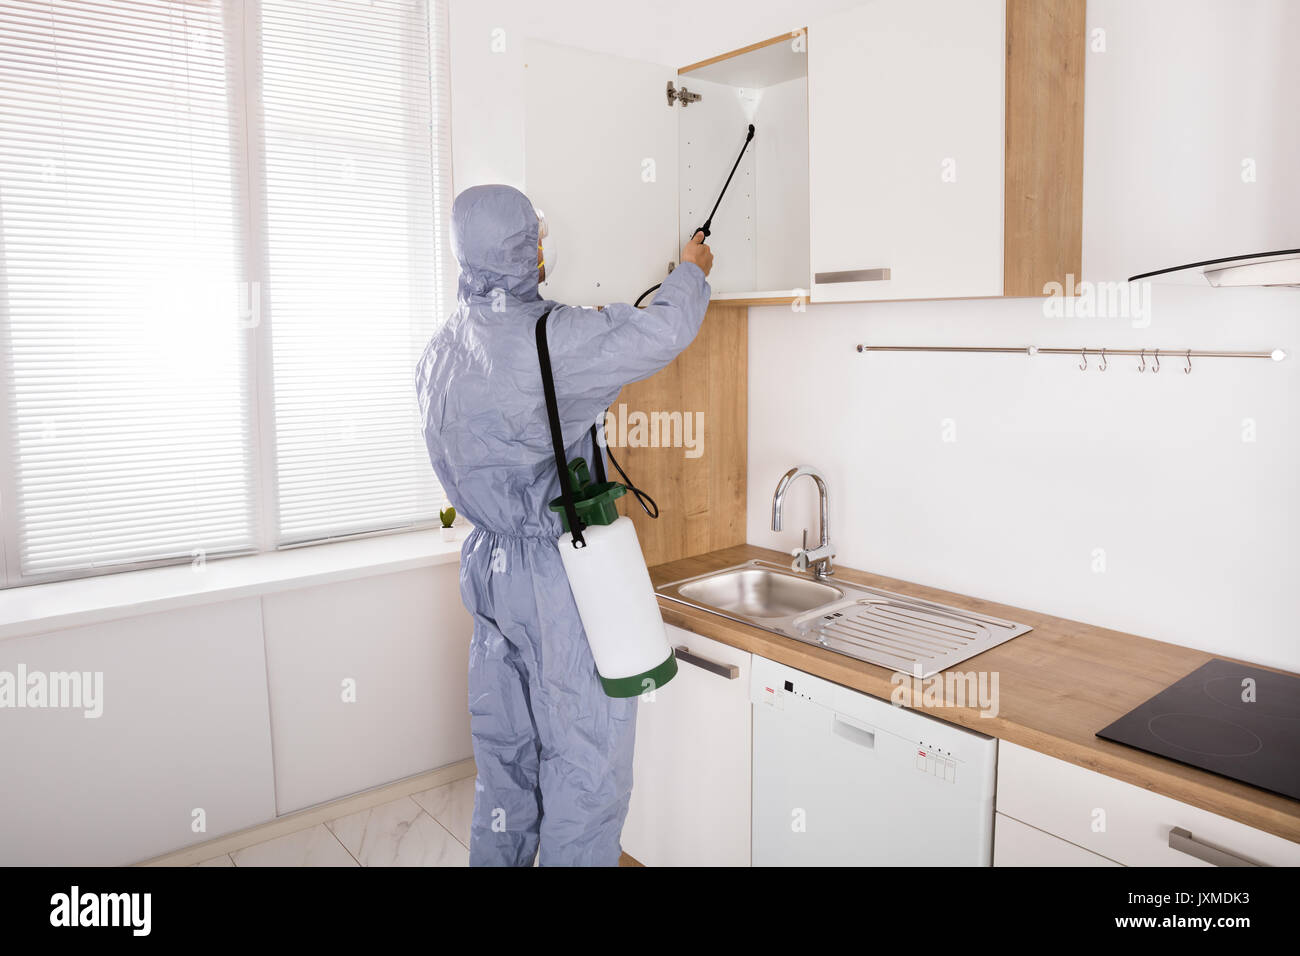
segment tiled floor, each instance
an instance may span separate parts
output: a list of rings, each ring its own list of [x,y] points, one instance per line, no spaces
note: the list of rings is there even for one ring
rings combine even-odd
[[[408,796],[196,864],[205,866],[468,866],[470,825],[474,798],[474,777],[467,778]]]

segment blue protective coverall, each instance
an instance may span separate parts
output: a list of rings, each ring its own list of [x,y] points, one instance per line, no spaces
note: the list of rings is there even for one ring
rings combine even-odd
[[[547,422],[535,337],[535,322],[549,306],[548,337],[567,459],[592,456],[589,430],[626,384],[646,378],[670,363],[697,336],[711,293],[701,269],[687,262],[672,271],[646,310],[616,303],[601,310],[563,306],[540,298],[538,287],[538,220],[528,197],[512,187],[493,185],[468,188],[454,200],[451,243],[460,268],[457,309],[430,341],[418,365],[417,382],[424,434],[434,469],[452,504],[475,526],[462,547],[461,592],[474,623],[470,654],[469,703],[477,777],[471,837],[470,865],[531,865],[540,847],[541,865],[616,865],[631,791],[636,699],[613,699],[604,695],[557,548],[561,521],[546,507],[560,489]]]

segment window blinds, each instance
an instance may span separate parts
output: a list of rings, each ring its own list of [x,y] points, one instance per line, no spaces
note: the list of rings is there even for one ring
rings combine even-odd
[[[17,502],[5,501],[4,520],[14,523],[23,575],[71,571],[250,548],[254,541],[244,329],[240,328],[240,225],[236,211],[235,162],[242,149],[230,106],[221,4],[151,0],[0,0],[0,342],[10,448],[5,449]]]
[[[420,433],[414,386],[414,366],[445,305],[438,292],[447,287],[441,231],[451,183],[439,170],[451,167],[444,133],[434,140],[435,108],[445,108],[445,45],[429,39],[446,35],[423,0],[376,0],[372,3],[304,2],[300,0],[261,0],[261,48],[270,323],[272,340],[278,513],[281,544],[429,521],[445,502],[435,480]]]
[[[451,200],[446,15],[442,0],[0,0],[0,437],[0,523],[11,584],[202,555],[213,556],[428,522],[445,503],[422,446],[414,394],[414,365],[430,333],[453,304],[455,275],[446,230]]]

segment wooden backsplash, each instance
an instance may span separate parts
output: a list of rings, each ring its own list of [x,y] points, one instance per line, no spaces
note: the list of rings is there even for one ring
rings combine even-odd
[[[665,415],[677,415],[672,428],[647,429],[657,437],[671,431],[685,438],[685,418],[690,415],[698,453],[680,447],[623,447],[627,434],[608,433],[609,440],[629,477],[659,503],[660,518],[650,520],[630,494],[620,500],[620,511],[633,519],[648,566],[653,566],[745,542],[747,468],[747,306],[711,303],[697,339],[670,365],[652,377],[624,388],[610,412],[618,419],[640,411],[662,425]],[[611,467],[610,480],[620,480]]]

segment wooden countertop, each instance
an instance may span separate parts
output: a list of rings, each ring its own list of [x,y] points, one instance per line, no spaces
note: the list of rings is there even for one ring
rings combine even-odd
[[[1219,814],[1295,842],[1300,842],[1300,802],[1094,736],[1096,732],[1215,656],[1200,651],[838,566],[834,575],[845,580],[1032,625],[1033,630],[964,662],[959,669],[998,672],[999,706],[997,716],[983,717],[977,707],[917,705],[915,709]],[[890,670],[660,598],[665,622],[886,700],[894,690]],[[651,568],[655,587],[757,558],[788,566],[788,555],[744,544]]]

